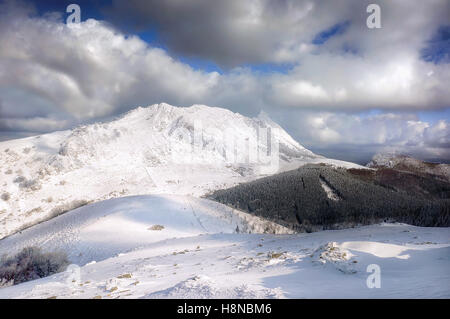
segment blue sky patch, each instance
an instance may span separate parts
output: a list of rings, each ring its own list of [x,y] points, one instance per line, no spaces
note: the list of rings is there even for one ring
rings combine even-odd
[[[426,47],[421,52],[422,59],[428,62],[432,62],[436,64],[443,63],[450,63],[450,25],[449,25],[439,27],[435,34],[433,36],[428,42]]]
[[[297,64],[289,63],[278,63],[280,64],[272,63],[261,63],[259,64],[245,64],[244,67],[250,68],[252,71],[262,73],[277,73],[286,74]]]
[[[334,36],[343,34],[348,28],[350,26],[350,22],[348,21],[344,21],[346,22],[339,23],[317,34],[313,40],[312,43],[316,45],[320,45],[323,44],[332,37]]]

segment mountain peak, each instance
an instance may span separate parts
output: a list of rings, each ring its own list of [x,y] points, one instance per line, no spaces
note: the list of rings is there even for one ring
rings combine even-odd
[[[290,162],[295,159],[314,158],[319,157],[296,142],[290,135],[263,113],[257,118],[249,118],[226,109],[197,104],[189,107],[178,107],[165,103],[160,103],[144,107],[139,107],[126,113],[114,121],[83,126],[76,129],[63,141],[58,155],[55,159],[55,163],[62,167],[67,166],[68,161],[71,167],[79,167],[101,161],[111,161],[119,156],[126,161],[140,162],[144,165],[153,165],[159,163],[187,164],[188,163],[245,166],[259,166],[254,162],[250,163],[253,152],[259,154],[266,153],[271,148],[266,142],[276,143],[276,156],[281,162]],[[240,156],[239,163],[233,160]],[[269,141],[264,134],[271,137]],[[256,148],[252,151],[249,147]]]
[[[265,111],[261,110],[260,111],[257,117],[256,118],[274,127],[281,127],[276,123],[275,123]]]

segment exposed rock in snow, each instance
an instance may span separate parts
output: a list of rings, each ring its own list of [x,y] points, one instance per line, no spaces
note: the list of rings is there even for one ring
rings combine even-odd
[[[335,242],[330,242],[326,244],[319,247],[311,256],[313,263],[321,265],[325,265],[330,264],[340,271],[347,274],[353,274],[357,272],[354,266],[354,260],[350,260],[353,256],[349,251],[342,248]]]

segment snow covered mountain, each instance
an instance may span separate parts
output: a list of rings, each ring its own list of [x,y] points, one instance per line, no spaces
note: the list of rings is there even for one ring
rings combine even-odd
[[[445,180],[450,181],[450,164],[442,164],[426,162],[418,159],[413,158],[409,156],[390,153],[380,153],[375,155],[372,159],[367,165],[367,167],[374,168],[390,168],[402,171],[405,171],[417,174],[426,174],[441,178]]]
[[[0,239],[27,226],[90,202],[128,195],[139,195],[161,193],[199,196],[216,189],[227,187],[309,163],[323,162],[346,167],[359,167],[356,164],[328,159],[315,154],[301,146],[279,126],[263,114],[256,118],[249,118],[225,109],[199,105],[183,108],[162,103],[143,108],[139,107],[110,122],[82,126],[75,129],[0,143]]]
[[[0,289],[0,298],[309,298],[313,297],[344,298],[448,298],[450,281],[449,264],[449,228],[416,227],[403,224],[382,224],[341,230],[296,234],[286,227],[198,196],[309,163],[327,163],[337,166],[363,168],[356,164],[328,159],[317,155],[304,148],[264,114],[253,119],[222,109],[197,105],[187,108],[178,108],[163,103],[145,108],[138,108],[111,122],[88,125],[71,130],[0,143],[0,254],[13,255],[25,247],[35,246],[49,252],[65,252],[72,264],[65,272]],[[381,289],[368,289],[368,266],[375,264],[382,269]]]

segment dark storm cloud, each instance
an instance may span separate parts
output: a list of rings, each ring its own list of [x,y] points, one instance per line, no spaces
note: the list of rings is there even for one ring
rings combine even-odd
[[[219,64],[227,66],[234,66],[244,63],[252,63],[265,62],[284,58],[275,56],[292,45],[298,45],[292,42],[292,36],[296,35],[303,39],[308,39],[319,29],[318,25],[310,21],[306,21],[313,10],[318,11],[315,4],[309,1],[270,0],[250,1],[230,0],[226,1],[194,0],[181,1],[173,0],[164,1],[152,0],[148,1],[138,0],[126,1],[116,0],[110,7],[106,7],[104,11],[112,23],[127,31],[142,31],[155,28],[167,46],[176,53],[200,57],[211,60]]]
[[[362,55],[370,55],[373,50],[385,49],[387,54],[408,47],[417,50],[424,44],[424,38],[429,38],[439,25],[448,22],[449,4],[444,1],[433,1],[422,3],[402,0],[396,1],[382,0],[376,1],[382,8],[382,29],[369,33],[366,25],[367,13],[365,8],[374,1],[368,0],[319,0],[315,1],[307,0],[182,0],[114,0],[110,6],[104,7],[104,11],[110,22],[124,30],[135,31],[156,30],[163,43],[172,51],[180,55],[189,55],[211,60],[223,66],[231,67],[247,63],[276,62],[298,62],[307,51],[310,44],[324,44],[316,41],[323,34],[337,26],[345,26],[330,35],[343,39],[327,45],[328,50],[346,51],[351,50]],[[347,33],[345,37],[340,37],[343,33]]]

